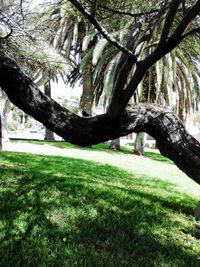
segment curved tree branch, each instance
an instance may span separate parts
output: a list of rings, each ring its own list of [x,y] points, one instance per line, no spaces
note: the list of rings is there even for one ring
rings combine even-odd
[[[190,135],[188,134],[180,120],[172,112],[161,107],[150,104],[139,104],[129,107],[116,119],[112,119],[106,114],[101,115],[89,118],[83,118],[73,114],[69,111],[50,98],[44,95],[36,86],[19,68],[16,63],[4,55],[0,55],[0,86],[7,94],[10,100],[17,106],[25,112],[44,124],[45,126],[59,135],[69,142],[83,146],[99,143],[108,140],[134,132],[146,132],[155,138],[162,154],[174,161],[177,166],[200,185],[200,143]]]

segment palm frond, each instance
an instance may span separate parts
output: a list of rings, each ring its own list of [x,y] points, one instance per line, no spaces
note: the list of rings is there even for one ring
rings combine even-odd
[[[109,99],[112,92],[112,89],[114,84],[115,70],[117,62],[116,56],[107,66],[104,73],[104,87],[103,98],[104,106],[105,106]]]
[[[87,51],[88,48],[90,43],[91,43],[95,36],[96,36],[97,32],[96,31],[92,31],[94,32],[91,32],[84,37],[82,44],[82,49],[84,52]]]
[[[80,65],[79,66],[79,70],[82,71],[83,71],[84,68],[89,61],[91,61],[94,48],[93,46],[92,48],[90,48],[81,61]]]
[[[67,78],[65,82],[68,84],[70,84],[71,87],[74,87],[76,83],[77,84],[79,81],[81,84],[82,80],[82,73],[80,73],[79,68],[78,66],[74,68],[68,76],[67,74]]]
[[[92,60],[92,64],[95,66],[99,60],[103,53],[103,51],[109,43],[106,39],[103,39],[99,40],[95,46],[93,53]]]

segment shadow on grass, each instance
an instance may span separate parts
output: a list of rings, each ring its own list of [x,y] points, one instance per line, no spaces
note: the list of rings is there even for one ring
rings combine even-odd
[[[199,242],[195,237],[196,232],[192,225],[191,211],[195,205],[195,200],[188,196],[177,191],[174,185],[149,177],[136,177],[112,167],[81,160],[55,157],[49,157],[11,153],[5,153],[0,168],[1,177],[0,198],[0,266],[56,266],[165,266],[199,266],[198,249]]]

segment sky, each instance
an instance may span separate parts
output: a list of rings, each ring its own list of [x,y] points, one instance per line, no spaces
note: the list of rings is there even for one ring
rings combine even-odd
[[[61,78],[58,81],[58,83],[54,82],[51,83],[52,93],[52,98],[56,99],[60,97],[66,98],[68,99],[72,97],[73,96],[80,97],[82,90],[82,89],[78,84],[73,88],[72,88],[68,85],[63,82]]]
[[[33,6],[34,7],[39,4],[45,1],[46,0],[29,0],[32,7]]]

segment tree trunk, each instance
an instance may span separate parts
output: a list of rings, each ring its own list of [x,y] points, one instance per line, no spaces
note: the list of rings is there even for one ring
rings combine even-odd
[[[49,141],[55,141],[54,134],[53,132],[46,127],[45,128],[45,135],[44,140]],[[44,86],[44,91],[45,95],[48,95],[46,96],[51,97],[51,86],[50,79]]]
[[[0,155],[1,157],[2,149],[2,130],[1,117],[1,112],[0,115]]]
[[[11,109],[11,103],[6,94],[2,90],[1,96],[2,94],[2,99],[1,104],[2,108],[1,113],[2,111],[1,120],[1,125],[2,139],[4,142],[8,142],[9,141],[8,132],[8,115]]]
[[[117,139],[112,140],[109,146],[109,148],[116,151],[120,151],[120,138],[115,138]]]
[[[82,113],[82,115],[86,117],[91,116],[92,116],[92,106],[93,102],[92,95],[92,80],[91,76],[92,68],[92,63],[90,62],[88,62],[83,71],[83,89],[80,102],[80,106]]]
[[[140,132],[136,134],[135,142],[134,147],[134,154],[139,155],[144,155],[144,140],[145,136],[144,132]]]
[[[183,171],[200,185],[200,143],[187,132],[179,118],[170,111],[156,105],[141,103],[128,107],[116,118],[111,117],[107,114],[100,115],[88,118],[79,117],[58,104],[58,103],[41,92],[31,80],[19,68],[16,63],[5,56],[0,56],[0,86],[7,94],[10,100],[18,107],[42,123],[48,128],[62,137],[67,141],[77,145],[86,146],[99,143],[117,138],[135,132],[145,132],[152,136],[157,141],[160,152],[169,158]]]

